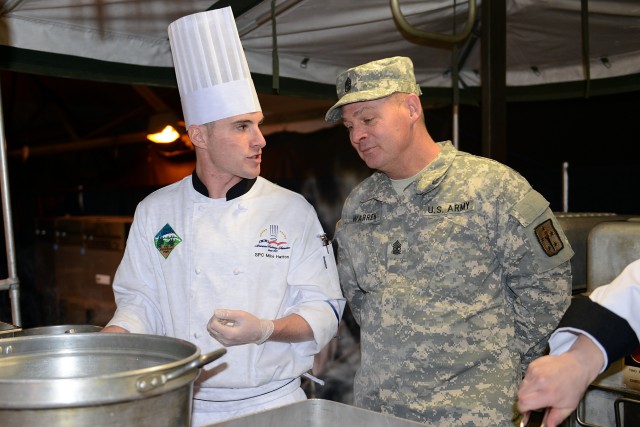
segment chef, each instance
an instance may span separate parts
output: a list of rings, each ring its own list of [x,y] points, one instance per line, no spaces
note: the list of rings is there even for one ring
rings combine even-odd
[[[150,194],[137,206],[123,258],[113,282],[117,310],[103,332],[130,332],[171,336],[193,342],[205,353],[227,346],[226,369],[216,373],[203,371],[195,384],[192,425],[200,426],[306,399],[299,377],[312,368],[314,357],[336,334],[345,303],[340,288],[331,243],[326,239],[314,209],[302,196],[280,187],[259,176],[262,150],[267,144],[259,128],[263,116],[237,31],[231,7],[185,16],[169,25],[169,37],[186,126],[196,152],[196,168],[192,175]]]

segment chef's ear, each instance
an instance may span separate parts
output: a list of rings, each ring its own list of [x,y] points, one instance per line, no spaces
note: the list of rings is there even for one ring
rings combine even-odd
[[[190,139],[194,146],[201,148],[206,148],[206,141],[207,129],[205,125],[190,125],[187,131]]]

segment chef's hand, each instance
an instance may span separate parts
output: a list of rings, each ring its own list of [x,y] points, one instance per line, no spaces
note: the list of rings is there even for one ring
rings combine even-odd
[[[518,410],[523,414],[531,410],[549,408],[546,415],[544,425],[548,427],[556,427],[575,410],[587,389],[597,376],[604,364],[604,356],[598,347],[586,336],[580,335],[569,350],[565,353],[557,356],[544,356],[532,362],[529,366],[518,392]]]
[[[210,335],[226,347],[251,343],[258,344],[264,343],[271,335],[274,329],[274,323],[270,320],[260,319],[248,312],[239,310],[220,309],[216,309],[213,316],[208,323],[207,328]]]

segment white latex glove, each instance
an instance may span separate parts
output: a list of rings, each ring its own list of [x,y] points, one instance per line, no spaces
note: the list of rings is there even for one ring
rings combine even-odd
[[[222,344],[227,347],[238,345],[253,343],[258,345],[263,343],[272,335],[274,328],[274,323],[270,320],[260,319],[248,312],[239,310],[219,309],[215,309],[213,317],[208,322],[207,329],[211,336]]]

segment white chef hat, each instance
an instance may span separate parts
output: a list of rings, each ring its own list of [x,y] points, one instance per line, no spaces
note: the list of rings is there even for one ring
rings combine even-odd
[[[231,7],[202,12],[183,17],[171,23],[168,28],[169,38],[186,127],[193,124],[200,125],[236,115],[262,111],[258,99],[237,30]]]

